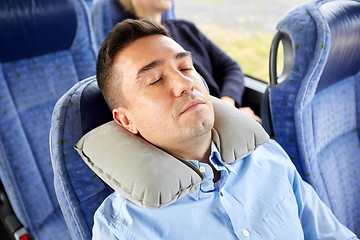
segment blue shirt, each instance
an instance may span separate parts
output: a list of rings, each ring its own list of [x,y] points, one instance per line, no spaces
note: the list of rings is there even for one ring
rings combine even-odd
[[[171,205],[157,210],[146,209],[134,204],[115,192],[106,199],[96,212],[94,218],[93,239],[109,240],[113,239],[150,240],[164,239],[169,240],[188,240],[195,239],[199,240],[226,239],[279,239],[283,240],[318,239],[357,239],[355,235],[338,221],[327,207],[318,197],[312,187],[303,181],[285,152],[275,141],[270,140],[250,155],[229,165],[221,161],[221,157],[213,142],[210,161],[214,168],[221,172],[221,179],[213,184],[213,171],[208,164],[192,161],[205,176],[204,181],[185,196]]]

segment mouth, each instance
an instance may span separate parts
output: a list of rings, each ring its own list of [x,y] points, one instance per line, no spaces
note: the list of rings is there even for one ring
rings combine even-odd
[[[184,113],[188,112],[195,109],[200,105],[204,104],[206,103],[202,100],[200,99],[196,99],[194,100],[189,102],[181,112],[180,115]]]

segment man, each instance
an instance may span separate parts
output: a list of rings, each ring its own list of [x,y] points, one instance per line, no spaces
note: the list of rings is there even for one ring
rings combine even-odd
[[[109,196],[98,209],[94,218],[93,239],[255,239],[357,239],[355,235],[340,223],[318,197],[312,188],[302,180],[286,154],[274,141],[270,140],[248,156],[231,164],[224,163],[221,159],[221,154],[212,139],[212,130],[214,122],[214,115],[212,103],[200,76],[193,68],[191,54],[170,38],[163,27],[145,20],[127,20],[115,26],[105,40],[99,52],[97,67],[97,75],[99,86],[109,106],[112,110],[114,121],[130,132],[140,136],[173,156],[187,160],[199,168],[204,175],[204,181],[187,195],[169,206],[155,210],[145,209],[131,202],[116,192]]]

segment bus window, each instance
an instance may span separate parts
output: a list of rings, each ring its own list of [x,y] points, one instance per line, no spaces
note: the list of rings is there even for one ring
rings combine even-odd
[[[176,14],[178,19],[185,19],[193,21],[202,32],[232,58],[238,62],[245,74],[256,78],[269,83],[269,56],[271,43],[276,30],[276,24],[290,9],[308,1],[302,0],[275,0],[271,1],[257,0],[176,0]],[[282,47],[279,47],[279,57],[282,56]],[[282,65],[281,60],[278,65],[280,69]],[[278,72],[282,73],[279,68]]]

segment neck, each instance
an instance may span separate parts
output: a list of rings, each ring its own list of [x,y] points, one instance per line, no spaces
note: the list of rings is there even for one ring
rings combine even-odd
[[[167,148],[163,148],[165,151],[172,155],[180,158],[184,160],[196,160],[200,162],[206,163],[210,165],[213,171],[214,175],[213,182],[217,182],[220,178],[221,177],[220,172],[216,170],[210,162],[211,148],[212,134],[210,130],[209,134],[204,135],[202,139],[198,139],[200,141],[189,141],[189,144],[180,148],[179,145],[175,144],[176,148],[177,149]],[[197,139],[197,138],[194,137],[193,139]]]
[[[198,160],[199,162],[206,163],[211,166],[214,176],[213,181],[214,183],[218,181],[219,180],[221,176],[220,172],[216,170],[212,164],[211,164],[209,159],[211,154],[211,147],[212,135],[210,131],[210,134],[207,134],[204,139],[200,142],[194,143],[194,142],[186,147],[185,146],[185,151],[181,152],[177,150],[177,152],[173,152],[172,155],[179,157],[185,160]]]
[[[156,23],[160,23],[161,25],[162,18],[162,14],[160,13],[148,13],[145,11],[137,10],[139,11],[135,11],[135,15],[140,19],[147,19]]]
[[[187,141],[187,144],[183,145],[180,149],[179,145],[176,145],[176,149],[168,149],[167,151],[173,155],[185,160],[196,160],[200,162],[209,163],[209,159],[211,152],[211,140],[212,142],[211,134],[211,130],[209,133],[203,136],[198,137],[194,137],[191,141]]]

